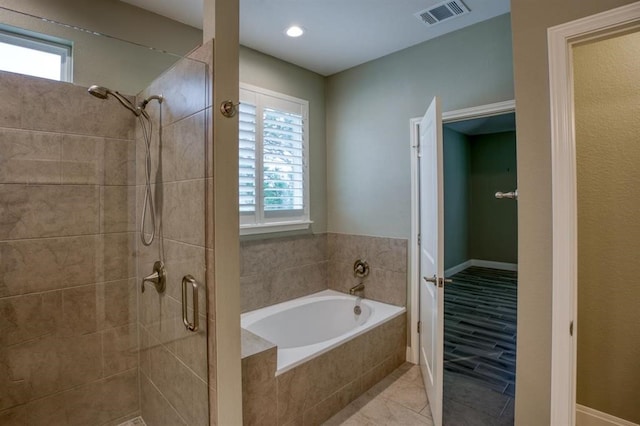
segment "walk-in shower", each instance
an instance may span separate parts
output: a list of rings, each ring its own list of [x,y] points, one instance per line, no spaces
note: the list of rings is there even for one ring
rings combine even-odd
[[[146,246],[151,245],[155,238],[156,226],[155,206],[151,186],[151,140],[153,132],[153,122],[146,110],[146,106],[153,100],[157,100],[161,105],[164,100],[163,95],[153,95],[144,99],[138,106],[134,106],[134,104],[118,92],[102,86],[93,85],[89,87],[88,92],[97,98],[104,100],[108,99],[109,95],[115,98],[119,103],[130,111],[138,118],[143,134],[146,152],[145,157],[145,171],[146,185],[141,218],[140,236],[142,243]],[[151,221],[151,229],[150,236],[147,240],[145,234],[147,211],[148,209]],[[159,126],[161,129],[162,123],[162,109],[160,109],[160,122]]]
[[[54,39],[67,46],[68,58],[73,64],[67,81],[41,78],[27,72],[0,71],[0,206],[0,425],[78,425],[113,426],[145,423],[149,426],[190,425],[207,426],[209,418],[209,368],[207,348],[207,259],[206,196],[209,110],[209,64],[186,56],[202,38],[172,54],[165,51],[175,45],[160,44],[157,49],[117,38],[123,35],[149,40],[145,22],[161,29],[167,20],[120,2],[100,2],[96,7],[116,19],[101,26],[100,33],[79,27],[93,23],[70,5],[43,6],[36,2],[23,13],[0,7],[2,30],[48,41]],[[185,299],[190,330],[184,325],[181,282],[190,275],[197,284]],[[166,268],[166,287],[148,285],[161,258]],[[55,19],[70,22],[64,25],[34,14],[55,11]],[[145,293],[141,293],[143,280],[147,280]],[[15,8],[28,8],[17,1]],[[21,58],[8,56],[15,63]]]

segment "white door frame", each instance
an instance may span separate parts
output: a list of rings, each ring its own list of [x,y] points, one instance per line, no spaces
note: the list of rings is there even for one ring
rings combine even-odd
[[[422,117],[410,118],[411,176],[411,228],[409,254],[409,321],[410,339],[406,355],[407,361],[418,364],[419,360],[419,337],[417,327],[419,316],[419,250],[417,237],[419,228],[419,186],[417,146],[419,133],[418,127]],[[512,100],[485,105],[446,112],[442,116],[443,124],[453,122],[503,114],[515,111],[515,101]]]
[[[577,328],[576,316],[577,312],[577,203],[573,89],[572,48],[575,43],[610,35],[640,24],[640,1],[632,4],[550,28],[548,30],[548,47],[551,121],[553,255],[552,292],[551,424],[552,425],[574,425],[576,404],[575,378],[576,374],[576,341],[569,333],[570,323],[574,321],[574,336]]]

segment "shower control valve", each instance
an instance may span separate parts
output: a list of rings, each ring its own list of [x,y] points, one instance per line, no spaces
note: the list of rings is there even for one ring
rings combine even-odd
[[[149,282],[154,284],[156,289],[158,293],[164,293],[166,286],[166,271],[163,262],[159,261],[155,261],[153,269],[155,271],[151,274],[143,278],[141,288],[141,292],[144,293],[145,289],[145,283]]]
[[[353,268],[355,277],[362,278],[368,276],[369,272],[369,266],[367,262],[360,259],[359,259],[355,261]]]

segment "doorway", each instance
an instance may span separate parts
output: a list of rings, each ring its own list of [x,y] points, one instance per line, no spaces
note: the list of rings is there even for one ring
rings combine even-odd
[[[605,125],[611,132],[597,141],[598,159],[609,163],[613,154],[624,153],[621,164],[632,159],[636,144],[615,136],[615,132],[630,135],[638,134],[630,126],[637,123],[637,101],[631,109],[622,107],[618,103],[637,95],[637,85],[617,78],[611,88],[623,87],[623,96],[602,95],[602,90],[608,87],[589,83],[586,90],[576,85],[574,54],[577,46],[613,38],[637,30],[640,19],[640,3],[629,5],[554,27],[549,29],[550,84],[552,120],[551,134],[553,185],[553,318],[551,410],[553,424],[637,424],[638,414],[633,412],[637,404],[627,404],[628,397],[638,395],[632,387],[616,386],[614,392],[604,392],[605,397],[616,404],[608,406],[593,398],[591,392],[601,392],[603,388],[583,380],[576,402],[577,365],[588,363],[589,354],[580,350],[580,335],[584,344],[593,320],[585,317],[582,301],[592,291],[588,286],[595,276],[583,268],[587,250],[581,246],[605,227],[607,242],[600,245],[600,255],[609,256],[607,246],[620,250],[624,245],[609,243],[611,237],[634,244],[637,225],[635,218],[615,227],[602,221],[619,221],[625,210],[621,203],[638,201],[633,192],[616,196],[617,187],[611,184],[606,192],[596,191],[600,196],[596,204],[615,209],[612,216],[604,209],[598,211],[600,217],[591,224],[583,197],[594,189],[585,179],[582,158],[592,159],[593,155],[584,156],[590,146],[581,144],[597,134],[587,130],[582,120],[587,106],[602,108],[607,113],[619,109],[623,114],[614,121],[606,120]],[[610,304],[606,323],[599,325],[598,342],[592,342],[589,349],[605,349],[615,361],[606,363],[616,371],[611,374],[598,367],[596,379],[606,378],[613,385],[618,379],[609,380],[612,374],[624,379],[637,377],[637,362],[629,364],[614,353],[621,348],[618,342],[637,342],[627,325],[638,321],[620,320],[627,312],[635,316],[638,308],[632,304],[638,298],[627,291],[622,304],[616,303],[616,298],[627,281],[619,276],[629,272],[637,262],[626,262],[618,255],[618,266],[611,266],[611,259],[598,259],[596,267],[605,267],[607,272],[606,287],[599,279],[600,303]],[[618,161],[612,163],[609,172],[619,173],[626,169],[624,189],[635,189],[633,180],[637,175],[634,168],[619,167]],[[608,58],[614,52],[606,49],[606,63],[621,71],[620,65],[630,58]],[[583,101],[604,98],[608,103],[600,105]],[[600,182],[612,184],[615,180],[603,175]],[[623,355],[633,358],[633,350],[626,350]],[[596,125],[608,115],[599,113]],[[624,339],[617,339],[615,334],[624,331]],[[637,74],[636,68],[626,66],[627,70]],[[637,253],[637,245],[627,252]],[[590,91],[591,99],[583,98]]]
[[[465,420],[459,417],[448,419],[447,412],[460,413],[465,405],[474,419],[484,415],[488,423],[508,424],[513,412],[513,396],[515,388],[515,318],[517,270],[517,211],[515,199],[494,199],[496,191],[516,192],[514,102],[503,102],[443,114],[445,141],[442,179],[446,182],[441,200],[446,212],[437,234],[444,236],[445,242],[438,256],[444,260],[447,278],[454,275],[457,282],[447,284],[443,293],[444,309],[433,311],[442,318],[433,320],[432,324],[447,324],[451,326],[421,331],[449,336],[449,342],[435,343],[441,361],[434,360],[435,370],[444,377],[430,379],[436,388],[430,395],[432,410],[436,424],[453,424]],[[412,231],[410,263],[411,317],[411,344],[406,358],[417,363],[422,350],[418,326],[421,284],[420,255],[420,164],[425,161],[418,123],[420,118],[411,121],[413,150],[412,161]],[[509,302],[501,306],[482,304],[482,295],[453,291],[466,289],[487,290],[485,301],[495,304],[496,299]],[[498,314],[493,317],[468,317],[474,309]],[[481,411],[474,413],[469,400],[482,401],[484,396],[494,396],[493,402],[485,400],[476,407]],[[496,147],[509,152],[506,168]],[[508,291],[499,297],[490,291],[501,287]],[[506,209],[513,218],[508,220],[498,211]],[[487,349],[484,363],[480,362],[482,346]],[[496,333],[495,327],[510,331],[509,335]],[[431,238],[427,235],[422,235],[423,245]],[[476,180],[471,179],[472,160]],[[478,199],[478,194],[488,195],[485,200]],[[429,274],[425,282],[434,281]],[[477,326],[475,330],[469,326],[473,323]],[[471,221],[476,227],[472,232]],[[471,147],[471,140],[477,143]]]
[[[465,424],[474,421],[484,424],[513,424],[515,386],[517,287],[517,204],[515,198],[496,198],[496,192],[514,192],[517,186],[515,112],[504,114],[447,123],[443,125],[444,169],[444,253],[445,275],[452,282],[444,286],[443,425]]]

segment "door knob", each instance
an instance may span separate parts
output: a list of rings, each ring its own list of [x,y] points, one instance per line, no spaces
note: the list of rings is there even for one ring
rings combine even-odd
[[[423,277],[423,279],[427,282],[431,283],[437,286],[438,280],[435,274],[432,278]]]
[[[443,287],[445,283],[452,283],[453,281],[452,279],[444,278],[437,278],[435,274],[432,278],[423,277],[424,280],[437,286],[438,287]]]

